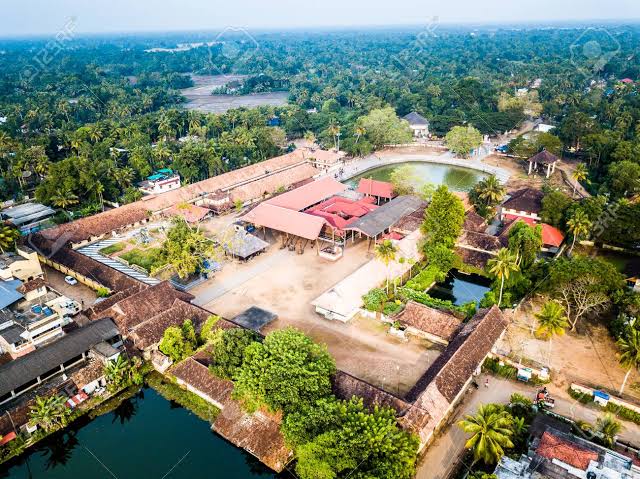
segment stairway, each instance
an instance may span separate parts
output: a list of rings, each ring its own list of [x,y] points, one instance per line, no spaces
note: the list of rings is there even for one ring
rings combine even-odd
[[[127,266],[113,259],[102,255],[99,251],[104,248],[119,242],[124,241],[120,238],[112,238],[100,241],[78,249],[78,252],[101,263],[148,285],[154,285],[160,283],[160,280],[151,277],[133,268]]]

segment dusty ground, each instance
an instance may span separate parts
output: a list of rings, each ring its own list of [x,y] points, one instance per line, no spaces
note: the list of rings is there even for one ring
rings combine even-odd
[[[572,381],[609,390],[617,394],[626,372],[618,363],[617,349],[605,326],[600,323],[584,322],[580,324],[577,332],[568,331],[565,335],[554,338],[551,343],[535,338],[531,332],[536,323],[532,316],[541,306],[527,303],[521,309],[508,329],[500,349],[509,349],[515,357],[522,356],[551,367],[553,387],[564,394]],[[640,400],[640,374],[634,370],[629,377],[625,393],[629,396]]]
[[[222,86],[232,81],[245,79],[246,75],[205,75],[199,76],[192,76],[195,86],[181,90],[182,95],[186,97],[188,101],[184,107],[191,110],[196,110],[205,112],[222,113],[234,108],[246,107],[249,108],[260,106],[277,106],[286,105],[288,98],[288,92],[276,92],[237,96],[231,95],[211,95],[214,88]]]
[[[83,309],[93,304],[97,297],[94,290],[80,283],[72,286],[66,283],[64,280],[65,275],[56,270],[44,265],[42,265],[47,285],[62,294],[72,299],[81,303]]]
[[[280,249],[277,244],[272,244],[268,251],[246,263],[227,262],[222,271],[211,280],[191,291],[196,297],[195,301],[214,313],[230,318],[250,307],[255,305],[277,313],[279,318],[265,329],[264,333],[290,326],[301,329],[319,342],[324,343],[335,358],[339,368],[397,394],[407,392],[438,355],[441,349],[426,341],[415,339],[405,343],[387,334],[387,327],[375,320],[357,317],[347,324],[329,321],[316,314],[310,302],[370,259],[372,254],[367,252],[366,241],[358,244],[348,246],[344,257],[334,263],[318,257],[314,248],[308,247],[303,255]]]

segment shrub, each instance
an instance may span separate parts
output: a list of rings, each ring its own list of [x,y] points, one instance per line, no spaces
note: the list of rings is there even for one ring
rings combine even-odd
[[[122,251],[125,247],[125,243],[119,242],[106,247],[99,250],[99,253],[106,256]]]
[[[499,359],[491,358],[487,358],[484,362],[482,366],[482,370],[490,372],[497,376],[502,377],[506,379],[513,379],[517,377],[517,370],[515,367],[508,365],[500,365]]]
[[[420,272],[414,277],[405,284],[405,287],[413,290],[423,292],[432,286],[436,281],[440,281],[444,275],[437,267],[432,266],[428,266]]]
[[[407,300],[412,300],[433,308],[447,310],[459,313],[463,315],[468,315],[469,309],[468,305],[458,306],[449,301],[431,297],[429,294],[404,287],[399,289],[398,292],[399,296]]]
[[[381,311],[386,303],[388,298],[386,292],[379,288],[374,288],[362,297],[364,306],[368,311],[377,312]]]
[[[640,425],[640,414],[626,407],[610,403],[608,403],[605,410],[613,413],[620,418],[626,420],[633,422]]]
[[[205,421],[212,422],[215,420],[220,410],[210,403],[196,395],[182,388],[176,384],[167,380],[157,372],[153,372],[148,376],[147,381],[149,385],[166,399],[177,403],[189,410]]]
[[[590,394],[577,391],[569,387],[568,392],[569,395],[574,399],[584,404],[588,404],[592,402],[593,402],[593,396]]]
[[[110,294],[108,289],[103,287],[101,287],[96,290],[96,295],[101,298],[104,298],[109,296]]]

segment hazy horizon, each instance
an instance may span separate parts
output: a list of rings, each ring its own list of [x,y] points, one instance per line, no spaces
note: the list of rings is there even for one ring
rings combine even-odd
[[[541,0],[532,8],[505,0],[486,0],[482,2],[459,0],[445,4],[429,0],[398,0],[394,3],[357,0],[348,3],[337,0],[325,0],[322,4],[304,5],[304,8],[290,0],[275,0],[267,3],[259,0],[245,0],[236,4],[209,2],[205,0],[168,0],[161,3],[148,0],[113,0],[106,4],[87,4],[81,0],[58,0],[50,3],[37,0],[27,0],[23,2],[5,5],[1,22],[0,37],[36,36],[54,34],[62,30],[70,17],[75,19],[74,32],[86,34],[142,34],[216,31],[228,27],[239,27],[255,30],[277,30],[394,27],[413,27],[437,22],[446,25],[493,25],[508,24],[539,25],[565,23],[632,22],[640,21],[640,3],[636,0],[612,0],[604,13],[601,2],[595,0],[575,1]]]

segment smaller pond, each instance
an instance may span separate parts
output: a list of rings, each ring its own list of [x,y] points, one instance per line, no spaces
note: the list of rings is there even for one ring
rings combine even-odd
[[[490,290],[491,280],[482,276],[473,274],[465,274],[453,269],[448,275],[445,281],[437,284],[430,289],[427,293],[432,297],[453,302],[456,305],[461,305],[473,301],[477,304],[481,301],[485,293]]]
[[[437,185],[444,184],[450,189],[456,191],[468,191],[479,181],[486,177],[486,174],[476,170],[443,164],[419,162],[404,162],[380,167],[369,170],[350,179],[345,183],[351,186],[356,186],[361,178],[371,178],[382,181],[389,181],[392,172],[400,167],[407,166],[411,167],[416,178],[414,185],[417,189],[427,183],[432,183]]]

